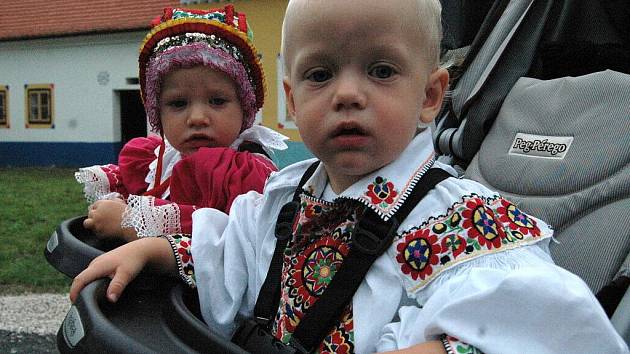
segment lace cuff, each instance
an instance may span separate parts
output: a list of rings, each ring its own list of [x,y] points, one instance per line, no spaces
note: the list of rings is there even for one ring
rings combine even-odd
[[[164,235],[181,233],[180,210],[177,204],[173,203],[157,206],[155,204],[155,198],[151,196],[144,196],[130,195],[127,200],[127,206],[123,214],[121,225],[124,228],[135,228],[138,237],[152,237]]]
[[[179,275],[190,287],[195,288],[196,286],[194,271],[194,264],[191,252],[191,238],[188,236],[180,234],[173,235],[161,236],[168,240],[173,251],[176,261]]]
[[[91,204],[98,200],[102,199],[102,197],[113,191],[109,181],[108,174],[115,178],[117,172],[118,166],[114,165],[105,165],[103,166],[95,166],[80,168],[74,175],[77,182],[84,185],[84,194],[88,203]]]
[[[482,354],[484,353],[471,345],[465,343],[458,340],[457,338],[444,334],[440,339],[445,349],[447,354]]]

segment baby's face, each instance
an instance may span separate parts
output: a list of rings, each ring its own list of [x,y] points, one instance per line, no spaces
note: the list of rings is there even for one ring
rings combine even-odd
[[[426,65],[428,61],[424,56],[422,35],[410,18],[410,12],[415,11],[415,2],[407,0],[382,1],[372,0],[298,0],[290,10],[285,35],[285,57],[289,71],[285,86],[289,109],[294,116],[304,143],[324,163],[334,190],[339,193],[362,177],[386,165],[396,159],[413,138],[420,122],[430,122],[434,117],[426,111],[427,105],[435,104],[435,93],[430,87],[435,81],[433,68]]]
[[[190,154],[196,151],[201,147],[228,147],[238,137],[243,121],[243,112],[235,83],[224,73],[202,66],[197,66],[189,69],[176,69],[165,76],[162,81],[159,103],[161,121],[165,137],[173,147],[184,155]]]

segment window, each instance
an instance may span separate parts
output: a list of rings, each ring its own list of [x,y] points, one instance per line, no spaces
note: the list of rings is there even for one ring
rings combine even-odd
[[[54,118],[53,91],[53,84],[39,84],[37,85],[25,85],[26,103],[25,111],[26,113],[26,128],[37,128],[39,127],[46,128],[54,127],[53,122]]]
[[[8,104],[8,86],[0,85],[0,128],[9,128]]]

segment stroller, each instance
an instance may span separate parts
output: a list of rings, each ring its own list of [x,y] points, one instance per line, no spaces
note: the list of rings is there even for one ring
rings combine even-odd
[[[597,296],[625,341],[630,344],[630,296],[626,292],[630,279],[630,231],[618,221],[630,219],[630,142],[628,138],[630,122],[630,11],[621,1],[534,0],[458,1],[444,0],[443,22],[445,26],[444,55],[452,75],[451,89],[434,130],[434,141],[441,159],[458,168],[462,174],[489,186],[518,204],[520,208],[551,223],[556,230],[556,242],[551,245],[552,256],[557,263],[582,277]],[[197,353],[206,352],[245,353],[238,346],[211,332],[202,320],[196,293],[173,281],[142,274],[129,287],[115,305],[105,299],[106,279],[96,281],[84,288],[62,324],[57,336],[58,347],[61,353],[101,352],[140,353],[175,352]],[[52,235],[45,251],[46,259],[62,273],[74,278],[97,255],[118,245],[99,241],[82,226],[82,216],[63,222]]]

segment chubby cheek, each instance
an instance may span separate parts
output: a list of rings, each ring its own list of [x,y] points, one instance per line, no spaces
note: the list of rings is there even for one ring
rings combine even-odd
[[[166,139],[173,148],[182,153],[185,153],[183,144],[183,140],[181,137],[182,134],[176,131],[174,131],[172,127],[168,127],[163,125],[164,138]]]
[[[174,149],[180,152],[183,156],[189,155],[194,152],[189,149],[187,149],[181,144],[177,142],[172,142],[170,139],[169,142]]]
[[[190,155],[197,151],[197,149],[188,150],[184,149],[177,149],[183,157],[185,157]]]
[[[323,127],[319,124],[315,124],[311,121],[301,120],[297,119],[295,123],[301,138],[306,147],[316,155],[326,143],[325,138]]]

